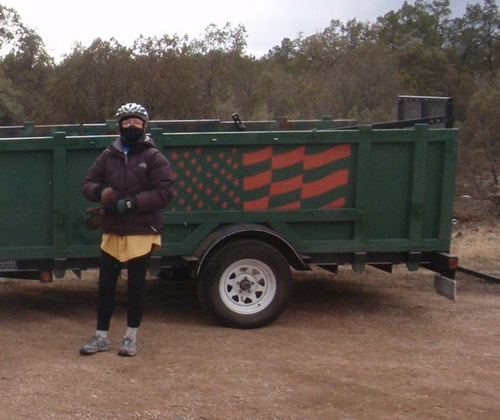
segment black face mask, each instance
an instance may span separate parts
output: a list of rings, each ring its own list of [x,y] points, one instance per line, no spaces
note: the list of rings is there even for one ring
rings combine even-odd
[[[133,126],[127,127],[121,127],[120,125],[119,131],[126,144],[133,144],[137,142],[144,134],[144,129],[142,129],[138,127]]]

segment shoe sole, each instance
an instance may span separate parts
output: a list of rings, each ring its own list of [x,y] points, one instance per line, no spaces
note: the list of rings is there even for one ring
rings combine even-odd
[[[98,350],[92,351],[81,349],[80,350],[80,354],[83,355],[92,355],[100,352],[109,351],[111,350],[111,347],[107,347]]]
[[[119,356],[124,357],[133,357],[137,354],[135,352],[131,353],[133,352],[123,351],[119,351],[118,354]]]

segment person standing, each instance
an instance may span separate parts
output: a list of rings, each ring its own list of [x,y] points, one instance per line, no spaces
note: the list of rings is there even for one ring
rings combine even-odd
[[[103,351],[109,351],[111,346],[108,332],[115,305],[117,279],[125,263],[128,271],[127,290],[127,328],[118,352],[120,356],[135,356],[137,351],[137,332],[142,320],[144,307],[146,275],[149,264],[151,253],[160,247],[163,227],[162,211],[171,201],[175,193],[172,169],[168,160],[157,148],[151,138],[146,135],[148,113],[142,105],[135,103],[127,103],[119,108],[116,114],[120,136],[107,147],[100,156],[96,159],[81,183],[82,192],[88,200],[102,204],[87,210],[90,216],[86,223],[89,229],[102,228],[101,252],[99,269],[97,320],[96,332],[80,349],[81,355],[90,355]]]

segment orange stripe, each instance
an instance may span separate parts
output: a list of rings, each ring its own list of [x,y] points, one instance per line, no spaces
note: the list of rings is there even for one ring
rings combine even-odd
[[[342,197],[332,202],[321,207],[323,209],[329,209],[340,208],[344,208],[346,203],[346,198],[344,197]]]
[[[312,155],[306,156],[304,162],[304,169],[306,170],[315,169],[329,163],[349,157],[351,154],[351,144],[343,144],[331,148],[323,152]]]
[[[271,185],[270,191],[270,195],[273,196],[290,192],[295,190],[299,190],[301,188],[303,179],[303,175],[298,175],[296,177],[282,181],[274,182]]]
[[[288,152],[273,156],[272,161],[272,169],[282,169],[299,163],[303,161],[304,157],[305,150],[305,146],[303,146]]]
[[[267,147],[254,152],[245,153],[243,156],[243,164],[246,165],[252,165],[263,162],[272,158],[273,150],[273,146],[269,146]]]
[[[284,205],[276,207],[273,207],[273,210],[291,210],[300,209],[301,207],[301,203],[300,201],[297,201]]]
[[[302,191],[301,198],[305,199],[315,197],[326,193],[327,192],[344,185],[347,185],[348,181],[349,171],[346,169],[335,171],[335,172],[317,181],[304,184]]]
[[[244,210],[264,210],[268,209],[269,203],[269,197],[264,197],[262,198],[250,201],[245,201],[243,207]]]
[[[267,170],[269,171],[262,172],[255,175],[249,176],[244,177],[244,191],[249,191],[260,188],[267,185],[271,184],[272,170]]]

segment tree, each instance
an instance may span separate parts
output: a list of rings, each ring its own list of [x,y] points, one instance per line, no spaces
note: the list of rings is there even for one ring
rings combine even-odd
[[[396,114],[395,109],[397,94],[401,92],[401,83],[397,67],[397,62],[393,52],[379,44],[366,44],[347,53],[336,65],[329,76],[326,92],[329,92],[329,100],[335,107],[338,115],[353,118],[365,123],[393,120]]]
[[[447,96],[448,87],[447,80],[449,68],[449,62],[446,54],[442,49],[434,48],[427,48],[418,40],[413,40],[413,42],[408,42],[404,50],[397,53],[398,66],[403,88],[407,94],[422,95]]]
[[[239,55],[242,55],[247,45],[246,38],[247,36],[246,29],[243,25],[239,25],[234,29],[228,21],[223,28],[221,28],[214,24],[207,25],[203,39],[193,40],[192,44],[195,53],[205,54],[213,51],[217,51],[225,53],[235,53]]]
[[[113,40],[107,41],[96,39],[87,49],[77,44],[73,51],[57,68],[56,73],[49,86],[48,95],[53,113],[52,120],[61,123],[82,123],[103,122],[108,118],[113,116],[115,111],[122,102],[130,101],[130,94],[134,89],[134,82],[130,69],[130,61],[131,51]]]
[[[46,87],[48,82],[53,75],[54,65],[52,58],[46,53],[44,45],[40,37],[30,29],[22,36],[17,49],[12,51],[6,55],[2,62],[2,66],[6,77],[19,89],[19,96],[24,108],[24,118],[40,122],[44,122],[47,112]]]
[[[10,81],[4,76],[2,71],[0,69],[0,125],[12,125],[17,123],[21,123],[24,115],[23,110],[20,104],[19,95],[13,87]]]
[[[309,61],[324,68],[330,67],[333,65],[346,54],[368,43],[373,43],[373,39],[371,25],[363,22],[359,22],[355,19],[351,19],[344,24],[338,20],[331,20],[330,25],[321,32],[306,38],[300,43],[300,52],[308,57]]]
[[[19,45],[19,40],[26,31],[27,29],[22,22],[20,17],[14,9],[0,5],[0,57],[16,49]]]
[[[498,185],[498,175],[500,172],[500,121],[498,117],[498,110],[500,107],[500,75],[494,79],[492,84],[476,91],[472,96],[469,103],[468,117],[463,126],[462,142],[460,153],[460,166],[463,170],[460,175],[467,181],[477,187],[481,187],[481,181],[484,181],[484,174],[489,174],[489,186]]]
[[[446,82],[446,78],[449,73],[449,64],[448,56],[443,49],[446,44],[446,36],[448,32],[450,11],[449,0],[436,0],[429,2],[422,0],[418,0],[412,5],[405,1],[399,11],[392,11],[377,19],[377,23],[374,30],[379,41],[394,51],[397,59],[397,66],[401,75],[402,87],[407,94],[428,95],[447,95],[446,90],[449,86]]]
[[[0,5],[0,49],[2,76],[9,80],[3,83],[7,90],[2,97],[5,102],[0,105],[4,115],[8,115],[12,118],[16,118],[16,122],[20,122],[24,119],[33,117],[39,108],[43,109],[44,99],[44,89],[53,67],[53,62],[47,53],[42,39],[31,29],[24,25],[20,17],[15,10]],[[16,87],[15,92],[12,86]],[[8,106],[13,108],[8,110]]]
[[[134,80],[134,88],[131,94],[134,98],[142,98],[143,103],[147,105],[151,115],[160,119],[194,118],[191,113],[196,103],[196,89],[193,83],[194,77],[194,65],[191,56],[192,48],[186,35],[182,38],[177,36],[171,37],[165,35],[160,38],[139,38],[134,45],[134,52],[131,58],[132,79]]]
[[[484,0],[483,7],[479,4],[467,5],[464,17],[454,19],[452,22],[453,31],[449,31],[449,51],[457,66],[464,71],[478,73],[488,73],[493,76],[499,67],[500,53],[500,15],[495,0]]]
[[[449,0],[436,0],[429,2],[422,0],[416,0],[414,6],[405,1],[399,11],[391,11],[382,16],[377,19],[377,31],[378,39],[390,48],[397,50],[404,49],[407,44],[419,40],[425,48],[441,48],[445,40],[444,35],[444,28],[447,24],[451,12],[449,6]]]
[[[329,26],[322,31],[307,37],[300,36],[294,40],[287,38],[283,39],[280,46],[275,46],[265,57],[266,60],[271,60],[278,63],[289,71],[294,72],[299,72],[310,68],[323,69],[332,67],[344,54],[365,44],[373,41],[371,24],[359,22],[355,19],[351,19],[345,25],[339,20],[331,20]]]
[[[231,113],[230,109],[234,108],[240,86],[244,86],[245,82],[244,75],[238,73],[232,69],[241,68],[241,62],[250,62],[252,58],[243,56],[243,52],[246,45],[246,30],[242,24],[233,29],[228,22],[222,29],[213,24],[208,26],[202,39],[192,41],[193,51],[193,59],[196,63],[194,78],[194,82],[198,87],[198,102],[200,115],[204,118],[214,117],[214,113],[223,112]]]

